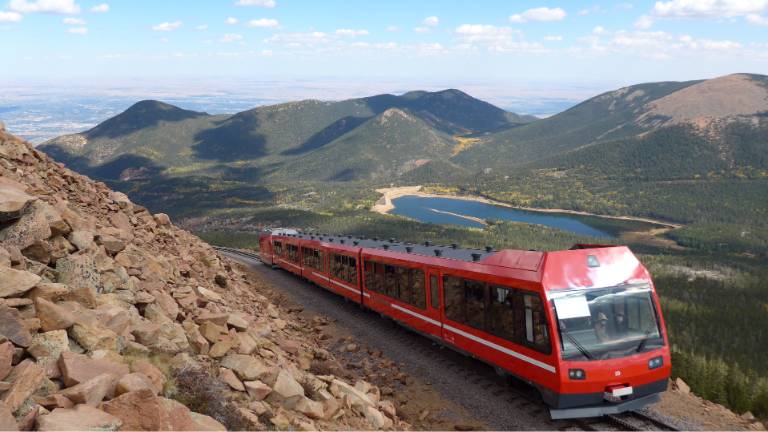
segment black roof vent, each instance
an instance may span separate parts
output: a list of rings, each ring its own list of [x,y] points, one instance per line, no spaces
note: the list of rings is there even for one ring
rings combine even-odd
[[[345,240],[344,239],[340,239],[340,243],[343,244],[345,243]]]
[[[430,246],[433,244],[429,241],[425,241],[424,244],[426,246]]]
[[[395,239],[393,238],[389,238],[389,242],[391,243],[394,243],[395,241]]]
[[[352,239],[352,235],[348,235],[348,237],[347,235],[348,239]]]
[[[314,240],[315,238],[315,236],[310,236],[310,239]]]
[[[452,249],[456,249],[458,248],[458,244],[456,243],[451,243],[451,247]]]
[[[373,237],[372,240],[374,241],[378,241],[378,237]]]
[[[482,255],[483,254],[477,253],[472,253],[471,256],[473,261],[479,261],[479,260]]]
[[[328,240],[329,242],[333,242],[333,238],[331,237],[329,237]]]
[[[359,243],[359,241],[355,240],[353,242],[354,245],[358,245]]]
[[[485,251],[487,252],[491,252],[493,250],[492,246],[485,246]]]
[[[389,249],[389,245],[388,244],[384,244],[383,247],[384,250],[388,250]]]
[[[413,247],[411,246],[406,246],[405,248],[407,253],[411,253],[413,249]]]
[[[442,254],[442,250],[438,249],[434,249],[434,253],[436,257],[437,255],[439,258]]]

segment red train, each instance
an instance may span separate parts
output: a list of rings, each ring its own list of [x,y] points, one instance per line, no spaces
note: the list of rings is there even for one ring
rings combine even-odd
[[[568,250],[546,252],[513,250],[464,249],[454,245],[411,244],[383,239],[301,233],[291,230],[264,231],[260,237],[260,258],[267,264],[280,267],[370,309],[390,317],[404,325],[447,346],[493,365],[500,373],[513,375],[533,385],[548,405],[553,419],[597,416],[638,409],[659,400],[659,394],[666,389],[671,370],[670,349],[658,299],[649,273],[628,248],[623,246],[577,245]]]

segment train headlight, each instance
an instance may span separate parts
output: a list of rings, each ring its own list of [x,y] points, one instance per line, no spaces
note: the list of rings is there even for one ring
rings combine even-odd
[[[651,369],[655,369],[660,367],[663,366],[663,359],[662,355],[657,357],[653,358],[648,361],[648,368]]]
[[[575,380],[584,380],[586,377],[584,370],[580,369],[569,369],[568,374],[569,374],[569,378]]]

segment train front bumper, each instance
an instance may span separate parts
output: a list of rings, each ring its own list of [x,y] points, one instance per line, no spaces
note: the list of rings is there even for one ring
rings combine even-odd
[[[551,419],[559,419],[594,417],[611,414],[616,414],[627,411],[636,410],[660,401],[660,393],[665,392],[669,381],[665,378],[648,384],[635,387],[631,396],[619,402],[606,401],[606,393],[549,394],[549,404],[553,407],[550,411]]]

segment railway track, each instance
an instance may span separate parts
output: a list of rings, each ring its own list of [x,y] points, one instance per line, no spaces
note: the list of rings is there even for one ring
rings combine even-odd
[[[253,261],[260,262],[257,254],[233,248],[214,247],[247,264],[254,270],[260,268],[262,274],[282,288],[280,289],[307,309],[314,309],[319,313],[332,316],[339,324],[350,330],[359,339],[382,350],[387,357],[406,364],[409,374],[421,377],[432,385],[441,394],[466,408],[493,429],[504,430],[516,429],[610,431],[628,430],[633,431],[661,430],[670,431],[679,430],[673,426],[640,412],[630,412],[603,417],[572,420],[550,420],[547,406],[540,399],[536,391],[527,384],[514,378],[500,379],[493,369],[484,363],[457,353],[398,325],[387,325],[391,320],[365,310],[326,290],[319,290],[314,286],[287,273],[268,270],[263,266],[253,265]]]

